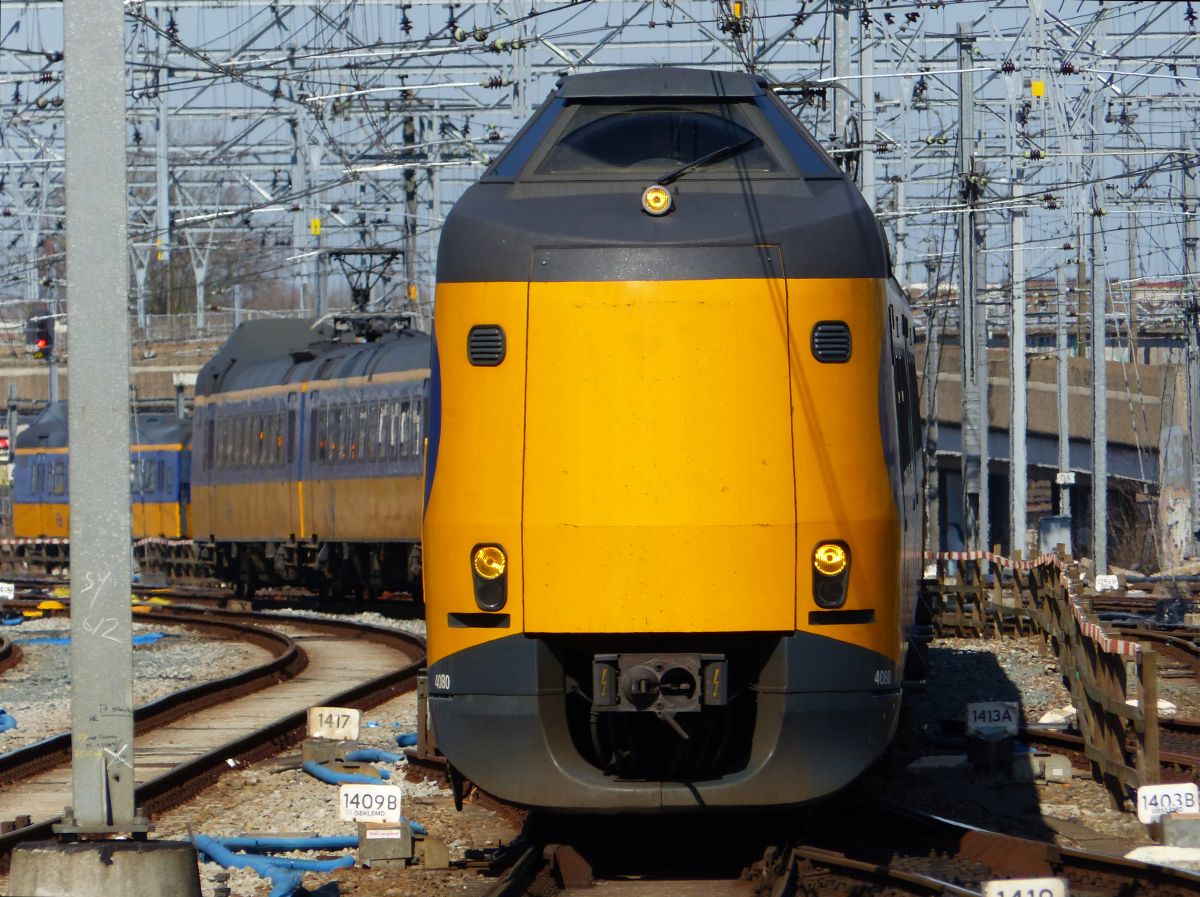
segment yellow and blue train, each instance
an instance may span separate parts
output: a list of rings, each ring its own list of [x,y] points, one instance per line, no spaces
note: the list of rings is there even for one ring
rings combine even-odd
[[[639,69],[568,76],[450,212],[440,244],[425,489],[424,554],[431,720],[455,776],[518,804],[561,811],[646,812],[805,804],[843,787],[880,756],[895,731],[919,573],[918,419],[911,314],[891,271],[884,235],[860,194],[760,77],[687,69]]]
[[[421,595],[422,450],[429,374],[429,335],[413,330],[404,316],[344,314],[320,320],[269,320],[244,323],[198,374],[193,418],[134,414],[131,445],[133,536],[141,541],[138,558],[148,570],[207,576],[234,584],[240,596],[250,596],[260,586],[299,585],[331,598],[365,597],[385,591]],[[14,535],[33,540],[65,539],[69,531],[66,406],[49,406],[19,438],[14,469]]]
[[[135,539],[157,538],[182,539],[189,535],[190,421],[171,414],[140,412],[131,416],[130,458],[132,534]],[[31,539],[65,539],[69,538],[68,409],[66,401],[48,405],[18,437],[13,462],[12,500],[14,536]]]
[[[249,595],[260,585],[298,585],[330,597],[367,597],[383,591],[421,594],[420,531],[424,424],[429,375],[430,335],[412,329],[406,317],[346,314],[328,317],[315,325],[298,319],[244,323],[197,375],[192,476],[192,537],[210,553],[217,576]]]

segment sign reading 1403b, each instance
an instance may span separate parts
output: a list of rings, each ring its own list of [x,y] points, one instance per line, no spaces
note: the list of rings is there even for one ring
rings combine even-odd
[[[993,734],[997,732],[1015,736],[1018,732],[1020,716],[1018,704],[1014,702],[979,702],[967,704],[966,730],[968,735]]]
[[[1148,825],[1158,820],[1163,816],[1175,813],[1196,813],[1200,805],[1200,790],[1195,783],[1190,782],[1183,784],[1148,785],[1139,787],[1137,793],[1137,807],[1139,821]]]

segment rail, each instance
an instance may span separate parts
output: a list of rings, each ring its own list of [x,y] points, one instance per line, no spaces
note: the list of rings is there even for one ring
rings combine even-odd
[[[1116,808],[1123,809],[1132,789],[1159,781],[1158,656],[1150,643],[1110,635],[1094,616],[1085,569],[1062,554],[1044,554],[1032,560],[1012,559],[990,552],[947,552],[925,556],[936,563],[936,579],[925,582],[938,632],[1000,637],[1006,633],[1043,636],[1043,645],[1053,651],[1072,697],[1085,750],[1096,778],[1104,784]],[[1130,703],[1128,666],[1132,663],[1136,668],[1137,704]]]

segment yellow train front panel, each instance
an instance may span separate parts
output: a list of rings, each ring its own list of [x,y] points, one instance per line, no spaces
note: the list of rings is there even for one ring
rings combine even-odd
[[[788,368],[787,286],[782,280],[667,281],[663,282],[535,283],[530,286],[522,541],[527,632],[788,631],[795,629],[795,504]]]

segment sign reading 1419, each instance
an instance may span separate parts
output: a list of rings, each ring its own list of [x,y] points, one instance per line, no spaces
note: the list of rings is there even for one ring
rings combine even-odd
[[[361,713],[358,709],[333,707],[311,707],[308,711],[308,737],[341,740],[353,740],[358,739]]]
[[[1018,704],[1014,702],[992,702],[967,703],[966,731],[968,735],[1001,732],[1008,735],[1017,735],[1019,727],[1019,711]]]
[[[1030,879],[996,880],[985,882],[983,891],[984,897],[1068,897],[1067,881],[1057,878],[1036,878]]]

